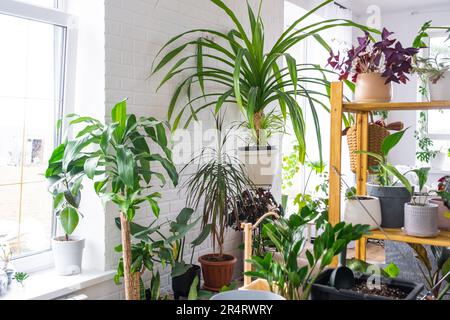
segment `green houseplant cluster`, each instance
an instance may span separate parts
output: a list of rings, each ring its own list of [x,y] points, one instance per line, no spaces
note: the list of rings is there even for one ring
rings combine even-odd
[[[225,104],[233,104],[241,111],[245,126],[250,132],[257,147],[264,146],[271,135],[283,131],[287,119],[291,121],[298,144],[298,163],[305,163],[307,153],[305,111],[309,110],[313,117],[319,147],[320,163],[311,163],[311,169],[323,174],[320,126],[316,107],[329,109],[322,99],[329,97],[330,84],[326,75],[335,73],[316,65],[300,64],[287,52],[295,45],[312,37],[330,52],[328,44],[320,37],[320,32],[340,27],[351,27],[370,32],[379,32],[348,20],[334,19],[303,25],[307,18],[334,1],[327,0],[295,21],[279,38],[273,47],[265,49],[264,25],[261,16],[262,0],[256,12],[248,5],[248,17],[250,28],[248,33],[233,11],[220,0],[212,0],[234,24],[233,29],[226,33],[210,29],[199,29],[187,31],[169,40],[158,53],[152,72],[157,73],[169,68],[163,76],[160,88],[176,77],[188,74],[175,89],[167,112],[171,125],[151,117],[138,118],[126,111],[126,100],[118,104],[112,109],[110,124],[88,117],[70,115],[69,126],[84,125],[74,138],[66,140],[53,152],[46,175],[51,182],[55,213],[60,219],[67,241],[79,222],[81,193],[84,179],[93,179],[95,191],[105,203],[110,202],[116,205],[121,215],[115,221],[121,231],[122,243],[115,249],[123,254],[119,261],[116,282],[124,276],[127,299],[138,299],[143,297],[142,273],[147,269],[152,275],[150,294],[151,299],[159,299],[159,275],[154,264],[171,265],[173,279],[186,274],[193,266],[192,257],[188,264],[184,260],[187,235],[201,220],[201,232],[191,243],[192,249],[201,244],[210,235],[219,252],[202,262],[204,275],[207,268],[224,260],[224,236],[230,211],[247,187],[253,187],[242,164],[227,153],[225,147],[229,132],[223,133],[223,112]],[[300,207],[299,213],[263,225],[263,234],[283,257],[277,262],[270,254],[252,259],[255,269],[249,275],[264,279],[288,299],[307,299],[316,278],[351,241],[358,239],[369,230],[367,226],[341,223],[333,226],[326,221],[327,200],[315,200],[305,192],[296,201]],[[173,221],[159,222],[160,209],[158,204],[161,194],[155,191],[155,187],[164,186],[168,177],[174,186],[178,185],[179,176],[172,159],[172,153],[166,131],[189,126],[202,111],[214,112],[216,128],[221,132],[215,149],[204,149],[187,166],[200,162],[194,173],[187,178],[187,207]],[[387,172],[392,169],[387,162],[387,154],[397,144],[404,132],[390,137],[383,147],[383,155],[371,155],[381,161],[378,167],[380,182],[385,185],[392,183]],[[305,226],[313,221],[322,232],[315,240],[313,250],[304,250],[306,240],[302,235]],[[149,225],[143,226],[134,222],[137,211],[147,205],[153,216]],[[195,273],[190,285],[191,297],[196,295],[199,278]],[[194,36],[200,33],[211,35],[213,39],[206,37],[182,42],[184,36]],[[307,266],[300,266],[296,261],[303,251],[308,259]],[[215,289],[226,283],[217,283],[210,279],[209,287]],[[298,97],[306,98],[307,106],[301,106],[297,101]],[[194,217],[194,210],[203,207],[200,218]],[[223,89],[210,91],[210,84],[219,85]],[[320,86],[321,90],[306,89],[311,84]],[[194,47],[196,53],[184,55],[190,47]],[[166,227],[170,228],[168,236],[161,231]],[[200,95],[193,96],[194,89],[199,89]],[[181,103],[181,96],[186,94],[187,100]],[[317,188],[327,189],[326,182]],[[206,61],[213,61],[214,68]]]

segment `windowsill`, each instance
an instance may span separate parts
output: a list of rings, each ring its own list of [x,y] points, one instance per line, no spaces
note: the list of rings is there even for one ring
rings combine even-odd
[[[22,287],[13,280],[13,281],[6,295],[0,297],[0,300],[50,300],[58,298],[95,285],[112,279],[116,271],[83,270],[82,274],[71,276],[57,276],[53,268],[47,270],[30,274],[30,277],[24,282],[24,286]]]

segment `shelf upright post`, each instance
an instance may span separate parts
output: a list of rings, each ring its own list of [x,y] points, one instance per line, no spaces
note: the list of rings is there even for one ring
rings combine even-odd
[[[357,150],[368,151],[369,137],[369,126],[368,111],[361,111],[357,113],[356,118],[357,144]],[[357,159],[357,170],[356,175],[357,191],[357,195],[367,195],[367,186],[366,188],[368,169],[368,154],[358,154]],[[356,242],[355,253],[356,258],[362,260],[366,261],[366,252],[367,238],[362,238]]]
[[[331,83],[331,94],[330,98],[331,106],[331,122],[330,131],[331,135],[330,140],[330,158],[329,181],[329,221],[333,226],[340,222],[341,200],[341,183],[340,179],[341,165],[342,141],[342,131],[343,109],[343,85],[340,81]],[[337,258],[335,257],[331,266],[337,266]]]

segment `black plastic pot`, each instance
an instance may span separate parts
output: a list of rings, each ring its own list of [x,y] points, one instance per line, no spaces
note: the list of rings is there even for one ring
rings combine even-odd
[[[174,295],[174,299],[177,300],[181,297],[187,297],[189,294],[190,288],[196,276],[198,277],[199,281],[197,286],[197,290],[201,289],[200,288],[201,270],[200,266],[196,265],[192,265],[185,274],[172,278],[172,288]]]
[[[381,207],[382,217],[382,221],[381,226],[385,228],[402,228],[404,225],[404,211],[405,203],[408,203],[411,199],[411,195],[408,190],[404,187],[384,187],[376,185],[367,184],[367,190],[369,195],[375,197],[379,198]]]
[[[311,294],[311,300],[393,300],[393,298],[363,294],[350,290],[338,290],[328,284],[333,270],[332,268],[321,273],[312,287]],[[385,278],[381,277],[381,283],[393,288],[397,288],[409,294],[402,300],[416,300],[418,296],[423,289],[424,285],[402,280]],[[369,275],[359,273],[355,273],[355,282],[359,283],[367,281]]]

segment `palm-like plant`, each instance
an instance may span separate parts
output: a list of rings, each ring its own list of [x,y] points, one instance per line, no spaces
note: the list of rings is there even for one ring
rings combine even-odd
[[[244,190],[252,184],[247,175],[243,164],[236,158],[228,154],[225,149],[230,130],[223,131],[223,117],[219,115],[214,118],[218,134],[215,148],[206,147],[185,166],[182,171],[191,166],[197,163],[198,164],[196,172],[189,177],[184,184],[187,189],[187,204],[196,209],[203,203],[202,220],[202,228],[211,225],[211,235],[213,239],[213,245],[214,249],[218,248],[219,256],[223,256],[224,235],[225,230],[228,225],[229,212],[235,209],[238,199],[240,199]]]
[[[153,75],[170,63],[174,63],[162,80],[158,89],[175,76],[186,72],[190,73],[176,88],[168,109],[168,119],[173,122],[173,131],[177,128],[184,115],[188,114],[184,127],[188,126],[202,110],[215,106],[215,113],[219,112],[225,103],[232,103],[238,106],[255,137],[257,145],[260,145],[263,125],[267,126],[267,111],[273,103],[278,103],[279,113],[285,122],[289,115],[299,146],[299,161],[304,162],[306,154],[304,109],[297,103],[297,97],[305,97],[313,117],[318,140],[319,150],[321,156],[321,134],[316,104],[328,110],[328,108],[320,99],[327,98],[330,85],[325,76],[331,71],[309,64],[298,64],[293,56],[288,54],[289,48],[312,36],[329,51],[331,50],[319,33],[337,27],[348,26],[379,33],[377,31],[344,19],[331,19],[304,26],[299,26],[304,20],[320,9],[334,1],[327,0],[297,20],[283,33],[275,44],[268,52],[264,52],[265,44],[264,26],[261,16],[261,1],[256,15],[248,4],[248,12],[250,23],[250,33],[246,32],[243,26],[231,9],[221,0],[210,0],[224,11],[236,27],[227,33],[206,29],[196,29],[185,32],[169,40],[158,53],[152,68]],[[218,41],[202,37],[182,43],[162,57],[159,56],[167,47],[177,42],[184,36],[199,33],[208,34],[217,39]],[[181,106],[176,116],[174,113],[181,95],[187,92],[187,103]],[[177,59],[184,51],[193,46],[197,52]],[[309,90],[306,85],[321,85],[324,90]],[[194,84],[200,88],[200,95],[192,95]],[[222,88],[209,92],[206,88],[207,84]],[[288,67],[280,67],[283,58]],[[212,62],[210,67],[206,65],[205,60]],[[188,65],[190,61],[195,61],[195,66]]]

